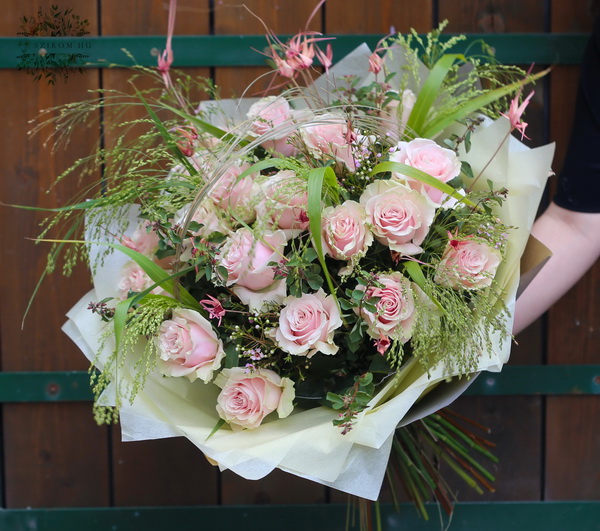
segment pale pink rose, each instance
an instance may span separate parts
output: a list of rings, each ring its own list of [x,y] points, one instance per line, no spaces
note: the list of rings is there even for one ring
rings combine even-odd
[[[356,167],[353,154],[353,149],[352,144],[357,136],[349,129],[344,116],[330,113],[317,116],[313,119],[313,123],[303,126],[300,130],[301,137],[311,154],[318,159],[327,159],[331,157],[342,163],[351,171],[355,171]]]
[[[224,267],[228,274],[226,284],[231,287],[243,303],[249,305],[251,309],[261,309],[265,303],[270,301],[279,303],[283,301],[286,293],[285,279],[275,280],[275,273],[269,262],[280,262],[287,240],[283,231],[267,232],[257,239],[252,231],[245,228],[241,228],[231,235],[221,247],[217,265]]]
[[[257,214],[260,221],[267,221],[267,225],[288,231],[305,231],[309,224],[307,212],[307,206],[308,198],[306,181],[299,179],[292,170],[283,170],[265,180],[261,186],[262,197],[257,207]]]
[[[226,210],[233,210],[237,216],[246,223],[253,223],[255,216],[254,208],[252,206],[253,197],[256,193],[254,180],[256,173],[248,175],[241,179],[238,177],[251,166],[247,163],[242,163],[231,166],[219,177],[218,181],[209,192],[209,196],[218,208]]]
[[[362,307],[355,311],[367,322],[369,335],[375,339],[390,338],[404,342],[408,341],[411,337],[416,315],[415,310],[415,298],[412,284],[408,279],[398,272],[378,275],[377,282],[384,287],[369,286],[365,292],[365,299],[376,297],[380,299],[375,304],[377,312],[373,313]],[[356,289],[365,290],[365,286],[358,285]]]
[[[131,238],[122,235],[121,243],[125,246],[133,250],[150,257],[153,256],[158,248],[159,239],[157,234],[152,230],[148,231],[147,229],[150,224],[150,221],[145,221],[141,226],[137,228]]]
[[[325,208],[322,215],[322,239],[324,252],[336,260],[349,260],[358,255],[364,254],[373,241],[373,236],[366,226],[366,214],[363,207],[355,202],[349,200],[338,206]]]
[[[292,122],[294,114],[287,100],[282,97],[268,96],[253,104],[250,108],[247,114],[248,118],[252,120],[251,128],[252,132],[258,136],[272,134],[272,138],[260,144],[266,149],[272,149],[285,156],[291,156],[296,152],[296,148],[288,142],[290,136],[290,132],[284,131],[285,127],[281,127],[289,124]]]
[[[385,108],[382,117],[385,121],[385,129],[398,138],[403,134],[407,123],[413,108],[416,101],[416,96],[413,91],[409,89],[405,89],[402,93],[401,100],[393,99]]]
[[[376,239],[394,251],[407,255],[412,255],[422,252],[420,245],[428,233],[435,215],[435,206],[427,195],[422,194],[392,180],[377,180],[367,186],[360,199],[360,204],[365,208],[367,220]]]
[[[273,371],[266,369],[260,369],[249,371],[240,367],[224,369],[216,376],[215,384],[222,389],[217,399],[216,409],[220,417],[232,426],[233,431],[257,428],[268,414],[277,411],[279,418],[286,418],[293,410],[293,402],[295,394],[293,381],[288,378],[281,377]]]
[[[210,323],[196,311],[185,309],[173,309],[172,318],[163,322],[160,328],[156,341],[159,357],[159,370],[166,376],[180,377],[185,376],[192,382],[198,378],[207,383],[212,379],[214,371],[218,370],[225,355],[222,342],[215,333]]]
[[[205,199],[193,213],[191,220],[201,224],[202,226],[199,230],[194,232],[195,235],[205,238],[216,232],[226,235],[232,233],[232,219],[210,199]]]
[[[390,160],[404,164],[420,170],[444,183],[458,176],[461,170],[461,163],[454,151],[440,146],[432,140],[428,139],[418,138],[408,142],[399,142],[396,151],[390,155]],[[435,188],[421,183],[421,182],[399,173],[394,173],[393,178],[408,182],[409,186],[417,190],[424,190],[436,205],[440,205],[447,195]]]
[[[287,297],[284,301],[285,307],[281,310],[278,328],[269,333],[281,349],[289,354],[311,357],[318,352],[328,355],[336,354],[339,347],[334,344],[334,331],[342,325],[341,317],[336,302],[332,296],[327,296],[321,289],[314,294],[304,294],[301,298]]]
[[[129,292],[139,293],[149,288],[155,283],[135,261],[130,261],[123,266],[117,287],[119,292],[118,298],[124,300],[128,298]],[[158,287],[151,291],[154,294],[165,294],[164,290]]]
[[[451,238],[443,254],[435,276],[434,281],[440,285],[457,289],[478,289],[490,286],[501,261],[501,255],[499,251],[486,243],[468,239],[458,240]]]

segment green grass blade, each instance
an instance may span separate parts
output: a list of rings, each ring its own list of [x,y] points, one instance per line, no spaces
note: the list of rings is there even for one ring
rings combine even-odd
[[[502,97],[516,91],[525,84],[536,80],[546,75],[550,71],[548,69],[541,72],[528,76],[525,80],[521,80],[498,88],[487,92],[469,100],[449,114],[442,115],[428,123],[422,132],[422,136],[426,138],[432,138],[454,123],[463,119]]]
[[[459,54],[445,54],[437,61],[420,91],[407,122],[407,129],[414,132],[416,136],[431,138],[421,132],[429,112],[438,96],[442,85],[448,73],[456,60],[465,59],[463,55]]]
[[[321,230],[322,194],[323,186],[323,182],[326,176],[329,182],[336,179],[335,174],[330,167],[319,167],[311,170],[308,175],[308,198],[307,205],[309,221],[309,225],[314,247],[325,276],[330,292],[339,306],[335,289],[325,262],[322,245]]]
[[[418,169],[398,162],[390,161],[386,161],[378,164],[373,168],[370,174],[372,176],[380,173],[393,172],[403,174],[415,179],[427,185],[437,189],[461,202],[472,207],[476,206],[472,201],[461,195],[453,188],[449,185]]]

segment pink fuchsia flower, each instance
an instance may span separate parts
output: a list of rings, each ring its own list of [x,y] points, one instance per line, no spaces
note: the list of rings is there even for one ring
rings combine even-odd
[[[283,301],[285,305],[280,314],[278,328],[268,334],[274,338],[278,346],[285,352],[295,355],[311,357],[318,352],[328,355],[336,354],[339,347],[334,344],[334,333],[342,324],[340,313],[336,302],[332,296],[326,296],[322,289],[313,294],[304,294],[299,298],[289,296]]]
[[[353,154],[353,143],[356,139],[356,134],[352,131],[344,117],[337,114],[330,113],[316,116],[312,123],[302,127],[300,130],[301,137],[311,154],[316,158],[321,160],[333,157],[337,161],[344,164],[351,171],[356,171],[356,166]]]
[[[358,255],[363,255],[372,243],[373,236],[366,226],[366,214],[364,208],[354,201],[347,200],[341,205],[325,208],[322,215],[322,236],[324,253],[338,260],[350,260]]]
[[[228,423],[235,432],[244,429],[256,429],[268,414],[276,411],[280,418],[286,418],[293,410],[293,401],[295,397],[294,384],[291,379],[280,376],[273,371],[266,369],[247,370],[241,367],[223,369],[216,377],[215,384],[222,389],[217,399],[216,409],[220,417]]]
[[[420,170],[444,183],[458,176],[461,170],[461,163],[454,151],[440,146],[432,140],[419,138],[408,142],[399,142],[396,151],[390,155],[390,160],[404,164]],[[448,196],[436,188],[424,184],[406,175],[394,172],[391,178],[408,183],[411,188],[424,191],[436,205],[440,205]]]
[[[471,239],[457,240],[450,235],[450,239],[447,245],[433,280],[440,285],[457,289],[467,289],[471,290],[484,288],[490,286],[501,261],[501,253],[489,244]]]
[[[331,44],[327,43],[326,52],[323,52],[320,48],[316,47],[316,53],[317,57],[325,69],[326,73],[328,73],[329,69],[332,65],[332,60],[333,54]]]
[[[356,289],[365,290],[365,299],[377,298],[376,306],[377,312],[372,312],[362,306],[355,311],[368,325],[367,333],[378,341],[384,338],[390,338],[404,343],[411,338],[416,315],[414,289],[413,285],[408,279],[398,272],[388,274],[378,275],[377,282],[383,287],[373,286],[366,287],[359,284]],[[376,344],[380,353],[385,352],[390,344],[384,341]]]
[[[224,267],[228,273],[226,284],[230,286],[243,303],[248,305],[251,310],[260,310],[268,302],[281,303],[286,296],[286,285],[284,279],[275,280],[275,270],[268,264],[280,261],[287,241],[284,231],[266,232],[258,239],[250,229],[242,228],[233,233],[225,242],[221,248],[218,260],[218,265]]]
[[[178,0],[170,0],[169,9],[166,48],[158,58],[158,65],[157,69],[161,74],[166,88],[169,89],[172,87],[169,71],[174,59],[172,48],[172,37],[174,32],[176,5]]]
[[[368,70],[376,75],[380,72],[383,66],[383,60],[381,56],[376,51],[371,54],[369,58],[369,66]]]
[[[435,206],[428,196],[420,193],[400,183],[390,180],[377,180],[367,186],[360,199],[360,204],[364,207],[369,225],[376,239],[381,243],[389,247],[391,251],[399,252],[405,255],[414,255],[423,251],[420,245],[424,240],[434,219],[435,213]]]
[[[156,343],[159,355],[159,368],[164,375],[176,377],[186,376],[191,382],[199,378],[206,383],[210,382],[214,372],[218,370],[225,355],[222,343],[212,328],[211,324],[196,311],[185,309],[173,309],[172,319],[164,321],[160,328]]]
[[[501,113],[502,115],[509,119],[510,123],[511,131],[518,130],[521,134],[521,138],[528,138],[525,134],[525,130],[528,124],[521,119],[524,112],[535,92],[533,90],[523,101],[519,106],[519,101],[521,90],[519,90],[517,94],[510,104],[509,109],[507,114]]]
[[[222,325],[221,324],[222,318],[226,315],[226,311],[219,300],[209,295],[206,296],[209,298],[200,300],[199,302],[202,306],[208,312],[211,319],[218,319],[218,326]]]

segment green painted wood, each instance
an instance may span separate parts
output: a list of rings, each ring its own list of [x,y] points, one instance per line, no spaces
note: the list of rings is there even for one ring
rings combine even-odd
[[[547,365],[545,366],[506,366],[501,373],[482,373],[470,386],[464,394],[473,395],[600,395],[600,365]],[[55,372],[12,372],[0,373],[0,402],[43,402],[66,401],[88,401],[93,398],[89,386],[90,374],[84,371]]]
[[[59,531],[81,529],[88,531],[163,531],[170,528],[179,531],[218,531],[230,529],[242,529],[246,531],[263,531],[267,529],[284,529],[288,531],[322,530],[341,531],[345,529],[347,506],[343,504],[319,505],[241,506],[102,508],[62,509],[20,509],[0,510],[0,528],[12,531]],[[474,530],[499,531],[529,531],[533,530],[556,531],[574,530],[583,531],[599,530],[600,502],[498,502],[494,503],[457,503],[452,520],[451,531],[470,531]],[[389,503],[381,506],[382,528],[387,531],[396,530],[427,531],[441,529],[437,506],[429,504],[429,521],[420,520],[412,504],[402,504],[398,513]],[[358,529],[352,525],[349,529]]]
[[[134,64],[133,60],[124,53],[123,49],[127,50],[139,65],[156,67],[158,51],[165,47],[165,36],[106,36],[101,37],[64,37],[42,38],[5,37],[0,39],[0,68],[13,68],[28,67],[32,68],[66,66],[104,67],[119,65],[128,66]],[[498,61],[509,64],[579,64],[588,34],[551,34],[529,33],[525,34],[470,34],[465,42],[457,46],[457,51],[464,51],[467,47],[483,39],[496,50]],[[260,35],[247,35],[231,36],[225,35],[201,36],[177,36],[173,37],[174,67],[239,66],[264,66],[266,57],[257,51],[265,49],[266,43],[265,37]],[[382,36],[378,35],[331,35],[336,38],[332,43],[335,57],[342,57],[364,41],[373,48]]]

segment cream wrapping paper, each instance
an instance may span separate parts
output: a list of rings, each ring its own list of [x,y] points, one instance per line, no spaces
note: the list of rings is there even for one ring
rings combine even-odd
[[[228,469],[247,479],[260,479],[276,468],[363,498],[377,500],[389,456],[394,430],[450,404],[471,383],[472,378],[452,378],[460,374],[455,368],[442,366],[426,369],[417,363],[409,362],[374,397],[368,409],[360,415],[353,430],[345,435],[331,423],[338,413],[323,407],[307,410],[295,410],[287,419],[267,420],[256,429],[234,432],[225,426],[208,438],[219,419],[215,406],[219,390],[215,385],[181,378],[165,378],[156,371],[150,374],[144,388],[132,402],[124,401],[120,415],[123,441],[130,441],[185,436],[223,470]],[[496,188],[507,187],[510,195],[498,213],[503,223],[516,227],[511,233],[505,262],[499,270],[496,279],[503,292],[502,298],[512,315],[519,277],[519,261],[525,247],[550,168],[554,147],[550,145],[531,150],[509,135],[509,121],[503,118],[494,122],[488,121],[472,135],[470,153],[459,153],[460,158],[470,163],[475,176],[485,169],[476,186],[487,187],[487,179],[492,180]],[[87,310],[88,302],[115,296],[120,270],[129,258],[119,253],[109,254],[93,275],[94,289],[72,308],[63,329],[100,370],[115,346],[112,338],[105,342],[101,351],[102,337],[110,332],[109,325]],[[315,82],[314,88],[325,103],[330,101],[336,87],[336,79],[349,74],[360,76],[360,85],[368,85],[374,78],[368,71],[369,48],[363,44]],[[202,103],[201,110],[205,112],[218,105],[212,115],[215,125],[224,126],[242,121],[255,98]],[[492,351],[482,353],[477,370],[499,371],[509,356],[511,340],[497,336]],[[125,389],[133,383],[135,356],[131,356],[118,371],[101,398],[103,404],[114,403],[117,385]],[[396,48],[385,56],[385,64],[391,70],[400,72],[406,60],[402,51]],[[136,205],[128,211],[129,227],[125,234],[130,236],[138,225]],[[92,244],[90,250],[92,264],[105,248]],[[400,90],[400,76],[392,77],[393,89]],[[416,80],[411,87],[415,92],[422,80]],[[107,227],[106,234],[116,234],[120,232]],[[424,66],[420,76],[425,79],[427,71]],[[88,242],[92,233],[88,229]]]

